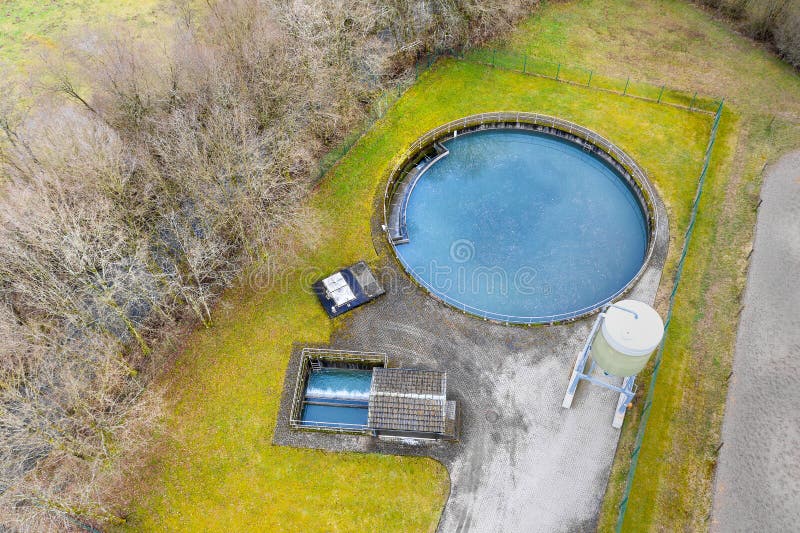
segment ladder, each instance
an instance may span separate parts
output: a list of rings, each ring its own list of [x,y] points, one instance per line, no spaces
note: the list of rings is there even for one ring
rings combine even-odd
[[[310,365],[313,371],[318,371],[322,370],[322,366],[321,362],[317,359],[310,359]]]

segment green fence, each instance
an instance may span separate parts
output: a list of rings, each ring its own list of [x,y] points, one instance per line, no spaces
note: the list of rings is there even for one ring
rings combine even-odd
[[[698,211],[724,105],[724,99],[716,99],[666,87],[634,81],[629,77],[624,80],[606,76],[593,70],[564,63],[554,63],[541,60],[532,56],[522,55],[496,50],[479,49],[466,52],[450,52],[423,56],[417,64],[416,74],[432,65],[441,56],[445,55],[494,67],[552,79],[562,82],[609,92],[714,115],[712,128],[690,215],[690,220],[684,235],[684,243],[677,266],[673,287],[669,299],[669,307],[665,323],[665,340],[669,330],[675,299],[680,283],[697,216]],[[663,358],[664,340],[654,359],[654,365],[632,452],[631,462],[618,512],[616,531],[621,531],[638,462],[639,455],[647,426],[660,366]]]
[[[642,99],[662,104],[682,107],[689,110],[713,114],[714,118],[708,145],[705,154],[681,254],[677,266],[674,283],[669,299],[669,307],[665,323],[665,340],[669,329],[676,295],[681,279],[698,211],[724,105],[724,99],[715,99],[688,92],[631,80],[608,77],[592,70],[563,63],[553,63],[529,56],[494,50],[479,49],[465,52],[452,50],[424,55],[414,65],[415,79],[424,71],[428,69],[442,56],[454,57],[491,66],[548,78],[563,82]],[[663,339],[654,360],[654,364],[632,454],[630,467],[618,512],[616,531],[621,532],[652,403],[654,391],[663,357],[664,343]],[[386,92],[375,104],[365,126],[347,138],[320,166],[318,178],[322,176],[355,142],[375,121],[382,117],[388,108],[402,93],[407,84],[402,84],[395,89]]]
[[[701,198],[722,113],[724,103],[720,100],[715,116],[695,196],[690,215],[690,220],[686,230],[683,248],[678,262],[673,286],[669,299],[669,307],[665,323],[665,339],[668,333],[673,311],[675,298],[681,279],[685,261],[690,244]],[[625,516],[642,444],[646,429],[653,400],[654,391],[663,357],[665,340],[663,340],[654,359],[654,365],[632,452],[630,467],[619,508],[615,531],[621,531]]]
[[[714,115],[722,99],[699,95],[697,92],[688,92],[660,85],[635,80],[630,77],[624,78],[611,77],[595,70],[566,63],[555,63],[532,56],[494,49],[475,49],[465,52],[451,52],[447,54],[469,61],[504,69],[547,78],[575,85],[583,86],[622,95],[659,103],[687,108],[693,111],[702,111]],[[431,60],[426,58],[428,66]]]

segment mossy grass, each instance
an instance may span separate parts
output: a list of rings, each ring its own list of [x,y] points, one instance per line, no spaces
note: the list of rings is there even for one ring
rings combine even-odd
[[[446,470],[431,460],[368,455],[338,454],[274,447],[270,444],[284,370],[293,342],[325,343],[335,327],[346,327],[346,319],[329,322],[307,289],[310,277],[362,258],[375,261],[369,221],[386,172],[405,146],[426,130],[454,118],[477,112],[514,109],[554,114],[592,128],[621,146],[645,168],[665,201],[670,212],[671,252],[659,300],[663,308],[698,176],[711,119],[685,111],[469,63],[446,60],[421,78],[324,178],[310,200],[318,224],[311,228],[317,239],[309,245],[289,229],[278,241],[273,255],[279,258],[281,286],[264,287],[263,276],[246,275],[240,287],[227,292],[217,309],[215,328],[194,333],[165,379],[169,402],[166,446],[137,484],[141,498],[127,525],[132,530],[232,530],[433,531],[448,491]],[[800,79],[791,68],[760,47],[728,30],[725,23],[681,0],[549,2],[503,40],[486,46],[483,57],[495,50],[503,67],[519,69],[515,58],[529,56],[523,68],[558,69],[559,78],[580,84],[591,71],[591,85],[620,91],[631,77],[630,88],[653,98],[666,84],[663,99],[686,105],[686,93],[726,97],[727,105],[678,297],[624,530],[701,530],[707,527],[713,472],[742,291],[764,164],[800,142]],[[113,13],[134,21],[134,28],[148,27],[157,15],[150,3],[77,1],[51,4],[14,0],[0,7],[0,58],[23,73],[40,46],[51,47],[61,35]],[[599,526],[601,531],[613,530],[641,407],[638,403],[626,419]]]
[[[24,79],[28,69],[36,65],[40,56],[52,52],[58,53],[62,39],[80,38],[84,29],[94,30],[117,24],[132,36],[143,36],[156,38],[156,31],[163,28],[162,23],[171,24],[171,17],[167,14],[164,4],[156,0],[56,0],[52,1],[16,0],[6,0],[0,3],[0,64],[10,68],[10,74]]]
[[[299,450],[270,446],[285,368],[294,342],[325,343],[335,327],[346,327],[346,319],[329,322],[308,288],[311,273],[319,275],[360,259],[377,261],[370,228],[377,195],[382,195],[388,173],[411,142],[426,131],[451,120],[471,114],[499,110],[533,111],[558,116],[585,126],[613,140],[644,168],[670,207],[673,233],[685,227],[711,124],[709,116],[463,61],[444,59],[423,75],[349,151],[317,186],[309,203],[320,225],[312,231],[320,236],[313,246],[299,248],[289,270],[281,273],[284,282],[258,292],[246,283],[224,296],[212,329],[194,333],[177,364],[168,393],[173,403],[167,426],[174,440],[155,463],[152,477],[142,483],[151,490],[129,521],[131,528],[221,529],[234,524],[240,529],[262,527],[285,530],[392,531],[434,530],[448,491],[448,478],[445,469],[433,460]]]
[[[693,238],[679,290],[651,412],[622,531],[696,531],[708,529],[717,450],[738,319],[764,165],[787,150],[800,147],[800,76],[766,49],[730,31],[728,24],[686,2],[631,0],[614,2],[590,1],[550,3],[494,47],[539,57],[543,61],[592,66],[596,76],[647,83],[681,90],[675,94],[666,89],[662,98],[685,104],[686,94],[725,96],[726,105]],[[640,402],[627,417],[599,524],[600,531],[614,531],[641,409]],[[663,282],[659,301],[664,302],[672,285]],[[639,383],[648,383],[647,372]]]

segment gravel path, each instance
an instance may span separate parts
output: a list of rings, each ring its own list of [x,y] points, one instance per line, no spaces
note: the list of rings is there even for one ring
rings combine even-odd
[[[800,524],[800,215],[800,150],[786,156],[768,170],[761,194],[763,201],[759,210],[755,243],[737,341],[722,433],[723,446],[720,453],[716,480],[711,530],[722,532],[779,532],[798,531]]]

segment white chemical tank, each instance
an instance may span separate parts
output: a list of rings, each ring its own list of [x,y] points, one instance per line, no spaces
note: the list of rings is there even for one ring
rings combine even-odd
[[[591,357],[606,373],[618,376],[631,376],[640,372],[646,365],[651,355],[661,342],[664,332],[663,321],[656,311],[646,303],[634,300],[623,300],[613,304],[618,307],[609,307],[600,330],[596,335],[591,348]]]

